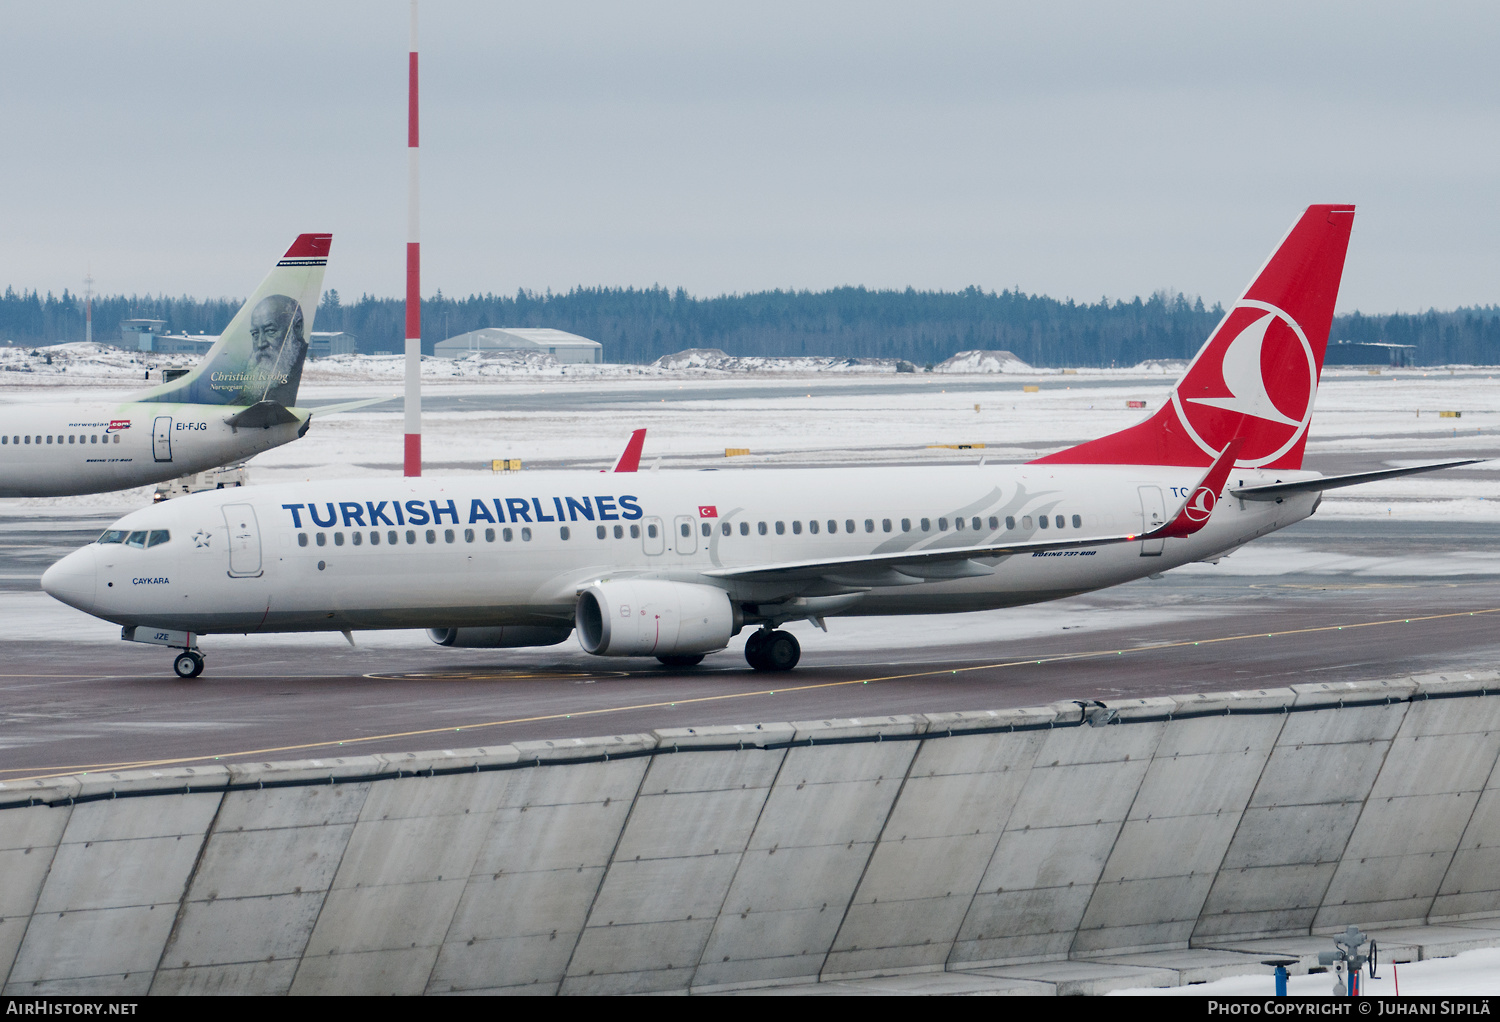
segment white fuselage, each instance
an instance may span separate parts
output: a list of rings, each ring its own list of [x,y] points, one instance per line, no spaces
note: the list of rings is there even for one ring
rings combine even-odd
[[[156,545],[92,544],[59,561],[43,579],[48,593],[114,623],[186,630],[194,633],[569,624],[580,587],[604,578],[648,577],[715,585],[746,606],[831,595],[851,597],[825,613],[875,615],[970,611],[1044,601],[1107,587],[1221,554],[1312,514],[1318,494],[1298,494],[1281,502],[1222,499],[1202,531],[1187,537],[981,560],[988,574],[893,585],[721,579],[704,574],[717,569],[1003,542],[1138,533],[1176,512],[1203,469],[1154,466],[1003,465],[926,468],[615,473],[543,472],[476,477],[384,478],[273,486],[201,493],[130,513],[111,528],[125,533],[167,533]],[[1315,473],[1243,470],[1230,475],[1230,487],[1309,477]]]
[[[223,420],[237,409],[225,406],[144,402],[82,402],[65,404],[16,405],[0,408],[0,497],[48,497],[112,491],[156,483],[244,459],[296,439],[306,420],[305,413],[299,414],[299,421],[267,428],[234,428]]]

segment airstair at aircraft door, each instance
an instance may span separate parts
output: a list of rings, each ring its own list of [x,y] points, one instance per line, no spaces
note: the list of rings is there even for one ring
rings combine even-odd
[[[252,506],[248,504],[230,504],[222,508],[227,531],[229,554],[229,576],[234,577],[256,577],[262,575],[262,554],[258,523]]]
[[[172,462],[171,445],[172,417],[168,416],[155,417],[153,429],[153,450],[154,460],[159,463]]]

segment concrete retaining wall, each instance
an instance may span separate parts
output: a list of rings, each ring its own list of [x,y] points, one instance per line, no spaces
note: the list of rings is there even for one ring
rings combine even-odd
[[[1004,711],[704,728],[423,754],[105,774],[0,785],[0,959],[4,993],[610,993],[682,990],[1002,965],[1197,947],[1368,924],[1461,920],[1500,912],[1500,675],[1476,672],[1385,681]]]

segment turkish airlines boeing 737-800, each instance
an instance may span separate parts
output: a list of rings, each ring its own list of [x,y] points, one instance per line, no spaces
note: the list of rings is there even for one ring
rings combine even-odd
[[[1162,409],[1134,427],[1022,465],[647,473],[541,472],[499,477],[343,480],[198,494],[126,515],[94,543],[54,564],[41,579],[46,592],[66,603],[123,626],[123,638],[180,648],[174,668],[184,677],[201,673],[200,634],[424,627],[442,645],[485,647],[544,646],[564,641],[575,629],[585,651],[604,656],[653,656],[667,664],[694,664],[747,626],[759,626],[746,644],[746,659],[757,670],[790,670],[801,653],[784,622],[844,615],[926,614],[999,608],[1067,597],[1215,557],[1313,514],[1324,489],[1465,462],[1334,477],[1299,470],[1353,217],[1353,207],[1323,205],[1309,208],[1204,345]]]
[[[154,483],[237,461],[299,438],[307,429],[311,413],[294,407],[332,236],[309,233],[298,238],[232,320],[199,365],[185,375],[116,402],[25,405],[0,409],[0,497],[42,497],[104,492]]]

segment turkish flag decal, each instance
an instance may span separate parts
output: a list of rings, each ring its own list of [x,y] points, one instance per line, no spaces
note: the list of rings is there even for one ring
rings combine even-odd
[[[702,518],[718,518],[716,506],[710,505],[702,505],[698,507],[698,516]]]

